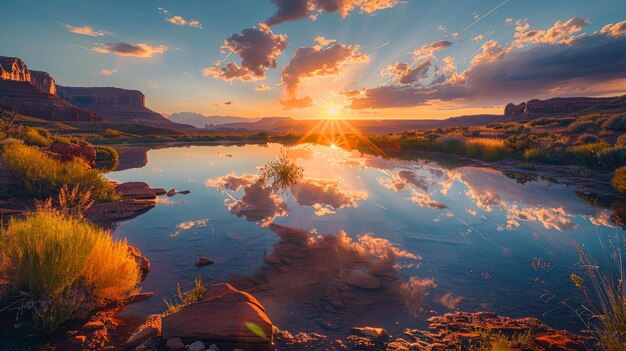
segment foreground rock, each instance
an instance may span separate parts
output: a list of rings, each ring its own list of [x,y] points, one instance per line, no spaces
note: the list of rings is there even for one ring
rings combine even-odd
[[[332,338],[315,333],[302,333],[292,334],[287,331],[277,331],[276,342],[278,349],[299,350],[370,350],[403,351],[410,350],[421,351],[456,350],[497,350],[552,351],[580,351],[593,349],[592,338],[554,329],[533,318],[514,319],[487,312],[469,313],[460,312],[429,318],[428,330],[407,329],[403,334],[393,338],[383,329],[371,327],[355,327],[347,336],[340,338]],[[501,344],[501,348],[494,347]]]
[[[157,202],[156,197],[164,194],[163,189],[154,188],[150,188],[149,185],[143,182],[126,182],[128,183],[114,184],[116,191],[121,194],[122,199],[114,202],[100,203],[94,204],[90,209],[86,211],[85,216],[94,221],[118,221],[130,219],[140,215],[155,207]]]
[[[162,338],[166,340],[179,338],[186,342],[196,341],[213,342],[223,342],[235,344],[271,344],[273,339],[273,326],[264,308],[252,295],[238,290],[226,283],[209,285],[201,301],[191,305],[179,312],[163,318],[162,323]]]

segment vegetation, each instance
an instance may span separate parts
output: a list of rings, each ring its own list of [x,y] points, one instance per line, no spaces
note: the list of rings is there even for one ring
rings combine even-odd
[[[111,184],[96,170],[92,169],[79,159],[75,159],[64,163],[51,157],[43,151],[33,147],[24,145],[18,142],[10,142],[3,145],[0,161],[7,168],[17,184],[24,188],[30,194],[39,198],[44,198],[56,195],[63,186],[68,186],[72,188],[78,188],[83,192],[90,192],[97,201],[108,201],[117,199]]]
[[[109,146],[95,146],[96,154],[96,163],[106,169],[115,170],[119,164],[119,155],[118,151],[114,148]]]
[[[585,253],[579,245],[574,243],[580,257],[580,266],[583,270],[591,286],[591,291],[587,286],[584,278],[574,273],[570,277],[574,284],[581,290],[587,301],[585,309],[592,313],[592,319],[588,326],[596,335],[601,349],[608,351],[619,351],[626,350],[626,291],[623,285],[626,277],[621,256],[621,250],[616,250],[615,257],[617,271],[608,271],[602,272],[598,263],[592,257]]]
[[[167,308],[166,312],[163,313],[163,317],[179,312],[186,307],[192,304],[201,300],[206,290],[201,276],[198,276],[194,282],[194,287],[190,290],[186,292],[183,292],[179,282],[177,285],[177,294],[178,302],[174,303],[168,300],[164,300]]]
[[[611,183],[615,189],[619,190],[621,192],[626,192],[626,166],[625,166],[618,168],[615,172],[613,177]]]
[[[260,173],[263,180],[270,181],[273,188],[279,191],[282,191],[302,180],[303,176],[303,168],[297,165],[288,157],[284,149],[278,159],[269,162],[261,168]]]
[[[33,314],[36,325],[45,333],[51,333],[72,317],[107,303],[123,301],[135,292],[139,279],[139,270],[135,260],[131,257],[126,241],[114,241],[108,232],[78,218],[74,218],[45,206],[23,219],[11,219],[0,235],[1,275],[7,277],[12,291],[25,293],[33,307]]]

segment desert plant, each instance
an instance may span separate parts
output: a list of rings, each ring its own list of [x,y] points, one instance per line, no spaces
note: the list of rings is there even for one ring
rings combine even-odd
[[[106,165],[105,169],[115,170],[119,163],[119,152],[115,148],[108,146],[95,146],[96,154],[96,162],[101,165]]]
[[[615,115],[611,117],[608,120],[602,124],[602,128],[606,130],[622,131],[626,131],[626,115]]]
[[[615,147],[611,148],[605,148],[599,151],[596,155],[599,164],[605,167],[612,169],[616,169],[626,165],[626,148]]]
[[[116,195],[111,185],[97,170],[91,169],[80,159],[74,159],[64,163],[49,156],[44,152],[36,148],[16,143],[3,144],[3,150],[0,160],[10,171],[16,181],[29,193],[37,197],[42,198],[53,196],[65,185],[71,188],[79,187],[81,192],[90,191],[96,200],[107,201],[116,199]]]
[[[139,279],[139,270],[137,264],[130,254],[126,241],[114,241],[108,232],[80,219],[72,218],[52,210],[42,209],[22,219],[11,219],[6,228],[0,234],[0,255],[3,259],[2,275],[7,277],[12,291],[21,291],[33,299],[35,321],[46,331],[51,331],[68,319],[80,308],[84,310],[109,302],[120,302],[135,292]]]
[[[612,186],[616,189],[622,192],[626,192],[626,166],[625,166],[618,168],[615,172],[611,182]]]
[[[162,314],[164,317],[181,311],[181,310],[190,305],[201,300],[206,290],[201,276],[198,276],[194,281],[194,287],[190,290],[184,293],[179,282],[177,285],[177,297],[179,301],[175,303],[167,300],[164,300],[167,310]]]
[[[598,128],[597,124],[591,120],[587,119],[578,119],[572,123],[567,127],[568,131],[576,133],[587,132],[597,130]]]
[[[302,180],[303,176],[303,168],[295,164],[287,155],[286,151],[282,150],[278,159],[270,161],[260,169],[260,177],[265,181],[271,181],[271,185],[278,191],[282,191]]]
[[[52,139],[50,139],[48,131],[44,129],[40,128],[28,128],[24,134],[21,137],[25,144],[30,145],[43,147],[44,146],[48,146],[52,144]]]
[[[575,144],[580,145],[592,143],[594,143],[598,141],[598,137],[597,136],[593,134],[586,133],[578,136],[575,142]]]
[[[106,138],[118,138],[122,136],[123,134],[121,131],[109,128],[108,128],[101,134]]]

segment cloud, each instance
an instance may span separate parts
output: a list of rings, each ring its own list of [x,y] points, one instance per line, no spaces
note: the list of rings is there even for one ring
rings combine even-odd
[[[120,56],[148,58],[158,54],[162,54],[169,49],[164,45],[152,46],[144,43],[132,44],[124,42],[120,42],[118,43],[99,43],[90,49],[93,51],[100,53],[111,53]]]
[[[357,207],[357,201],[368,199],[368,193],[361,191],[356,191],[342,190],[338,181],[331,179],[306,179],[296,184],[291,186],[290,190],[297,204],[301,206],[309,206],[315,208],[315,214],[319,216],[330,213],[335,213],[335,210],[346,207]]]
[[[431,62],[427,60],[416,65],[412,65],[402,62],[397,62],[386,67],[381,72],[382,76],[391,77],[396,84],[409,84],[417,82],[427,77],[431,66]]]
[[[85,35],[95,37],[101,37],[107,35],[112,35],[112,33],[107,31],[103,31],[94,29],[93,27],[89,26],[76,27],[68,24],[62,24],[68,31],[77,34]]]
[[[415,80],[410,84],[401,84],[397,78],[394,84],[343,92],[350,102],[350,107],[354,109],[404,107],[425,105],[435,101],[451,101],[461,106],[480,106],[486,103],[493,104],[508,103],[511,99],[520,100],[552,96],[556,93],[563,95],[593,95],[623,93],[623,84],[605,84],[612,81],[617,82],[626,80],[626,36],[618,35],[620,24],[612,25],[605,30],[591,35],[580,35],[579,31],[588,24],[588,20],[574,18],[564,22],[558,21],[550,29],[533,32],[524,24],[518,23],[524,27],[509,45],[503,46],[492,40],[484,43],[480,50],[471,60],[470,66],[462,72],[457,71],[451,58],[444,58],[444,65],[436,68],[430,76],[416,75],[420,80],[406,78],[404,82]],[[398,77],[403,78],[400,69]]]
[[[344,66],[365,62],[369,60],[369,56],[360,52],[360,45],[347,45],[330,40],[322,37],[315,38],[317,45],[310,47],[302,47],[297,49],[290,61],[282,70],[281,80],[281,84],[285,86],[285,92],[286,98],[281,102],[286,109],[307,107],[311,105],[312,101],[310,97],[297,98],[297,92],[301,83],[305,80],[317,77],[340,76]]]
[[[241,60],[241,65],[231,62],[221,67],[222,61],[218,61],[212,66],[203,69],[203,76],[209,76],[227,81],[238,79],[242,81],[253,81],[265,79],[266,70],[276,67],[276,58],[282,54],[288,43],[286,35],[276,35],[272,31],[266,24],[260,23],[257,28],[248,28],[241,31],[240,33],[232,35],[223,42],[222,49],[224,53],[234,53],[240,56]]]
[[[347,17],[352,11],[358,10],[362,13],[366,13],[370,14],[380,10],[393,7],[403,2],[400,0],[271,0],[277,7],[277,11],[265,22],[271,26],[290,21],[299,20],[308,17],[316,19],[318,14],[325,12],[330,13],[337,13],[343,18]]]
[[[271,90],[271,87],[268,85],[264,84],[260,84],[255,87],[255,91],[266,91]]]
[[[238,176],[230,174],[225,176],[207,180],[205,184],[210,187],[213,187],[235,191],[243,188],[243,195],[241,199],[235,199],[231,196],[233,202],[226,205],[230,212],[238,217],[242,217],[246,220],[252,222],[256,222],[263,226],[267,226],[277,217],[284,216],[289,213],[289,209],[287,205],[275,192],[273,188],[255,175],[249,174]]]
[[[172,15],[172,13],[166,9],[160,7],[156,9],[158,9],[162,14],[166,15],[165,21],[178,26],[187,26],[194,27],[199,29],[203,28],[202,24],[197,20],[191,19],[187,20],[181,16],[176,15]]]
[[[103,69],[99,71],[100,74],[105,75],[111,75],[117,73],[118,69],[116,68],[114,69]]]
[[[148,86],[149,89],[156,89],[161,85],[158,83],[152,82],[154,83],[149,83]]]
[[[444,40],[440,40],[434,42],[422,45],[422,46],[414,51],[413,54],[416,58],[420,58],[429,57],[436,52],[444,49],[454,44],[450,41]]]
[[[479,34],[477,35],[473,37],[472,36],[472,41],[482,41],[480,40],[484,39],[484,35],[483,34]]]
[[[189,230],[195,227],[206,227],[208,220],[207,218],[203,218],[196,221],[188,221],[180,223],[177,226],[177,230],[172,234],[169,236],[175,237],[179,235],[184,231]]]
[[[601,33],[607,34],[608,35],[614,37],[626,36],[626,20],[622,21],[615,24],[608,24],[604,26],[601,30]]]
[[[425,177],[413,171],[407,170],[402,170],[397,172],[396,176],[383,180],[381,180],[381,184],[386,187],[393,190],[398,191],[410,188],[411,186],[423,191],[428,191],[428,179]]]

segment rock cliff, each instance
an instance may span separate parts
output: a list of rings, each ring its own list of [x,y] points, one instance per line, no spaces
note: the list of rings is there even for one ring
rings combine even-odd
[[[113,122],[119,122],[143,124],[164,128],[179,130],[194,130],[195,128],[191,126],[172,122],[165,117],[158,113],[153,111],[145,106],[145,97],[142,92],[135,90],[131,90],[109,87],[73,87],[57,86],[57,95],[69,102],[84,109],[94,112]]]
[[[517,104],[509,103],[505,108],[504,117],[510,120],[522,120],[540,117],[554,117],[570,115],[582,112],[588,110],[593,110],[603,106],[609,105],[613,106],[615,102],[620,100],[620,97],[593,98],[585,97],[573,97],[571,98],[554,98],[546,100],[541,100],[535,99]],[[626,108],[626,103],[622,105]]]
[[[14,110],[24,115],[54,121],[99,121],[103,119],[95,113],[83,110],[71,104],[56,96],[56,85],[54,80],[48,73],[39,71],[30,71],[21,59],[17,58],[0,56],[0,107],[5,109]]]

